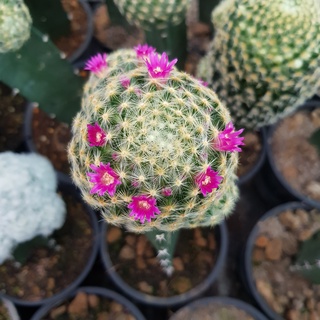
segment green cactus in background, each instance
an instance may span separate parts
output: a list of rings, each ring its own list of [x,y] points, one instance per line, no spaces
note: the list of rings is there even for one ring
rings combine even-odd
[[[166,29],[168,24],[177,25],[181,23],[185,18],[186,10],[191,1],[189,0],[160,0],[162,1],[154,0],[147,1],[141,0],[114,0],[114,2],[117,6],[122,14],[125,16],[129,23],[142,27],[145,30],[151,30],[155,28],[159,30]]]
[[[204,86],[200,81],[185,73],[177,71],[173,66],[176,60],[169,63],[166,53],[160,55],[146,45],[131,50],[119,50],[107,56],[98,56],[89,61],[88,68],[94,72],[85,86],[81,110],[73,120],[73,137],[68,150],[71,164],[73,180],[80,189],[85,201],[102,212],[103,216],[108,223],[120,226],[137,233],[148,232],[152,243],[158,243],[159,256],[167,273],[171,273],[170,255],[174,251],[168,247],[176,241],[177,235],[173,232],[181,228],[192,228],[200,226],[212,226],[222,221],[231,211],[238,196],[235,171],[237,166],[238,156],[236,152],[243,139],[237,136],[243,131],[234,132],[227,109],[222,105],[214,92]],[[224,139],[225,130],[229,130],[228,143]]]
[[[141,27],[145,32],[146,42],[155,47],[159,52],[166,51],[170,58],[178,57],[178,66],[183,69],[186,57],[187,39],[185,19],[187,9],[190,4],[191,0],[152,0],[148,1],[142,0],[114,0],[114,2],[121,12],[126,18],[129,23]]]
[[[199,64],[198,76],[205,80],[215,90],[222,102],[229,106],[234,121],[239,125],[251,129],[271,124],[294,110],[306,100],[315,94],[320,84],[320,2],[316,0],[225,0],[212,12],[212,20],[216,33],[208,53]]]
[[[22,0],[2,0],[0,4],[0,54],[5,53],[11,51],[18,50],[29,39],[32,21],[29,11],[27,7]]]
[[[297,257],[296,264],[292,266],[291,270],[296,271],[302,274],[305,278],[309,280],[315,284],[320,284],[320,231],[318,231],[309,239],[305,241],[302,245],[299,253]]]
[[[65,55],[59,51],[51,41],[48,34],[41,33],[40,31],[31,25],[31,20],[28,9],[21,0],[8,0],[0,4],[0,80],[16,91],[21,93],[29,101],[37,103],[44,111],[51,114],[55,114],[60,121],[71,123],[72,118],[79,109],[83,83],[83,79],[76,75],[70,63],[65,59]],[[42,23],[42,27],[51,34],[58,34],[53,31],[57,22],[63,26],[65,20],[67,20],[66,14],[61,13],[61,4],[53,6],[58,9],[53,12],[55,16],[56,22],[52,23],[54,19],[49,19],[46,11],[42,12],[38,6],[38,11],[33,8],[34,14],[38,23],[45,16],[46,23]],[[36,5],[35,0],[28,0],[28,4]]]

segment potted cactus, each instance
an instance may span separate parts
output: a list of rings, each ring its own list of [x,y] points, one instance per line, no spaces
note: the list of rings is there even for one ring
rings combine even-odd
[[[169,276],[174,272],[172,260],[175,245],[181,228],[194,228],[202,226],[213,226],[220,223],[231,213],[238,195],[235,172],[239,152],[244,139],[239,136],[243,130],[236,131],[231,121],[228,111],[220,102],[217,96],[200,81],[185,73],[177,71],[174,67],[176,60],[170,62],[166,53],[158,54],[152,46],[140,45],[133,50],[119,50],[109,55],[99,55],[92,58],[86,66],[93,72],[85,86],[81,109],[74,119],[72,130],[73,136],[68,151],[72,169],[72,178],[81,191],[84,201],[99,210],[107,223],[123,227],[132,232],[145,234],[158,251],[157,255],[165,273]]]
[[[223,0],[212,13],[212,20],[215,30],[215,34],[207,54],[201,61],[198,67],[198,76],[208,83],[216,92],[223,103],[229,106],[234,123],[249,130],[255,130],[274,123],[296,109],[307,99],[315,94],[319,86],[319,72],[320,64],[319,45],[319,5],[315,0],[302,1],[289,1],[279,0],[275,1],[253,0]]]
[[[0,200],[1,218],[0,224],[1,228],[0,275],[0,296],[7,298],[20,305],[35,306],[59,297],[60,292],[71,290],[85,277],[93,263],[97,249],[94,240],[94,234],[97,228],[97,223],[93,214],[89,215],[81,203],[73,196],[71,186],[59,185],[61,194],[57,194],[57,179],[51,163],[45,158],[36,154],[17,154],[10,152],[5,152],[0,154],[1,179],[0,186],[2,196]],[[76,243],[81,231],[83,235],[83,241]],[[78,267],[73,267],[74,262]]]
[[[263,215],[251,232],[248,238],[245,250],[244,265],[244,279],[248,289],[256,301],[269,318],[278,320],[303,319],[316,319],[320,311],[318,303],[320,291],[319,261],[320,244],[319,240],[320,220],[320,212],[301,203],[295,202],[290,202],[278,206]]]
[[[151,2],[147,2],[142,0],[137,1],[127,0],[114,0],[114,3],[122,14],[130,24],[142,28],[145,34],[145,39],[148,44],[153,46],[160,52],[166,51],[170,58],[178,57],[177,66],[183,70],[187,52],[187,36],[186,21],[185,23],[187,9],[190,5],[191,0],[175,0],[173,1],[167,0],[159,2],[155,1]],[[112,7],[112,0],[111,0],[106,3]]]

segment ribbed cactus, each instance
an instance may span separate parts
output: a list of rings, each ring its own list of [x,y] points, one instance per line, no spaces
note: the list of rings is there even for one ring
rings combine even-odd
[[[94,72],[85,86],[81,110],[73,121],[73,137],[69,147],[69,158],[71,162],[73,180],[81,190],[84,200],[92,206],[100,210],[108,223],[124,227],[131,231],[137,232],[160,231],[156,238],[161,245],[169,237],[165,232],[172,232],[181,228],[191,228],[199,226],[212,226],[222,221],[231,211],[237,198],[238,192],[235,182],[238,157],[236,151],[241,150],[237,146],[243,144],[238,135],[241,131],[234,132],[227,109],[222,105],[214,92],[204,86],[200,81],[185,73],[177,71],[173,66],[176,60],[169,62],[164,52],[161,56],[146,46],[139,46],[134,50],[119,50],[107,56],[94,57],[87,66]],[[164,256],[169,252],[162,251]]]
[[[154,28],[159,29],[165,29],[168,24],[177,25],[181,23],[185,18],[186,11],[189,4],[190,4],[191,0],[152,0],[148,1],[142,0],[114,0],[114,2],[117,6],[122,14],[125,16],[129,23],[139,26],[146,30],[150,30]]]
[[[148,1],[140,0],[115,0],[113,1],[130,24],[140,26],[145,32],[146,41],[160,52],[164,51],[171,57],[177,57],[179,61],[177,65],[179,68],[184,69],[184,63],[186,59],[187,37],[185,19],[187,9],[191,2],[191,0],[152,0]]]
[[[208,53],[199,64],[198,76],[205,80],[215,90],[222,102],[230,107],[231,114],[236,124],[251,129],[271,124],[295,109],[308,98],[313,96],[320,84],[320,6],[318,0],[225,0],[212,12],[212,20],[216,33]]]
[[[5,53],[11,51],[17,50],[27,41],[30,36],[30,32],[31,28],[32,20],[28,9],[22,0],[2,0],[0,3],[0,53]]]

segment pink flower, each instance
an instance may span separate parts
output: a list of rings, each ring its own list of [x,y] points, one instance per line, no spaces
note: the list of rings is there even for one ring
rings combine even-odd
[[[145,61],[148,69],[149,75],[153,78],[167,78],[169,74],[172,70],[174,65],[175,65],[178,60],[176,59],[173,60],[169,63],[167,54],[165,53],[166,52],[162,53],[161,57],[159,57],[158,53],[150,53]]]
[[[233,122],[229,122],[223,131],[219,132],[218,136],[213,142],[212,147],[217,150],[220,151],[228,151],[233,152],[237,151],[239,152],[243,151],[238,147],[245,144],[243,142],[244,138],[245,137],[239,137],[239,136],[243,131],[245,129],[241,129],[237,131],[234,131],[235,129],[232,123]]]
[[[151,53],[155,52],[157,50],[153,47],[148,45],[149,44],[140,45],[140,44],[135,47],[134,48],[136,52],[138,58],[142,58],[143,59],[148,55]]]
[[[85,66],[85,70],[88,70],[94,73],[99,73],[102,69],[107,67],[107,63],[106,58],[107,60],[107,54],[104,53],[103,55],[99,53],[98,54],[92,57],[87,61]]]
[[[200,79],[199,80],[199,81],[203,86],[208,87],[208,82],[204,81]]]
[[[201,173],[197,175],[195,180],[203,195],[204,196],[205,196],[209,193],[211,193],[213,189],[218,188],[219,185],[223,178],[215,171],[209,166],[206,171],[205,173]]]
[[[149,222],[151,222],[151,218],[155,218],[155,214],[159,214],[161,213],[157,206],[156,205],[156,199],[152,197],[145,195],[142,195],[138,196],[134,196],[132,197],[132,201],[128,206],[129,209],[131,209],[130,214],[131,217],[134,217],[135,220],[140,220],[141,223],[144,223],[146,219]]]
[[[164,188],[161,190],[162,195],[168,197],[166,196],[171,196],[172,194],[172,189],[168,187]]]
[[[89,181],[94,184],[93,188],[90,191],[91,194],[97,193],[101,196],[103,196],[107,191],[110,196],[113,196],[115,193],[117,185],[121,184],[121,182],[117,173],[110,167],[110,163],[105,164],[101,162],[99,167],[92,164],[90,166],[91,169],[95,171],[94,173],[88,173],[86,174],[90,177]]]
[[[128,88],[130,85],[130,79],[125,76],[122,76],[120,79],[121,84],[124,88]]]
[[[107,138],[106,134],[96,121],[96,123],[93,125],[88,124],[87,126],[88,138],[89,144],[91,147],[96,146],[103,146],[106,142],[106,138]]]

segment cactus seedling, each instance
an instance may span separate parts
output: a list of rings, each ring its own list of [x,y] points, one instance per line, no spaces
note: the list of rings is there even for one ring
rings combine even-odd
[[[86,202],[100,211],[108,223],[124,227],[130,231],[147,234],[152,243],[158,248],[158,255],[165,270],[169,275],[173,271],[171,259],[179,228],[193,228],[199,226],[212,226],[222,221],[231,211],[238,196],[235,171],[238,160],[237,149],[243,140],[230,124],[230,115],[213,91],[204,86],[200,81],[185,73],[177,71],[174,66],[175,60],[170,62],[165,52],[161,55],[146,47],[143,55],[139,47],[134,50],[119,50],[106,57],[106,63],[101,64],[98,59],[92,59],[88,65],[93,71],[85,86],[81,109],[74,120],[72,129],[73,137],[68,149],[74,183],[79,187]],[[99,68],[92,64],[93,61],[98,61]],[[219,150],[215,145],[225,146]]]
[[[229,106],[234,122],[238,125],[251,129],[271,124],[293,111],[307,99],[315,94],[320,84],[320,9],[319,2],[315,0],[225,0],[212,12],[212,20],[215,30],[215,36],[210,46],[209,52],[202,60],[198,69],[198,76],[207,82],[215,90],[222,102]]]

